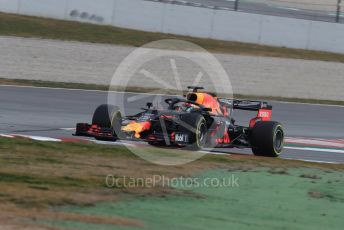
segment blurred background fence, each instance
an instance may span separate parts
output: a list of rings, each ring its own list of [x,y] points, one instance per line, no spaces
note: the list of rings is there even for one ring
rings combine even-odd
[[[304,12],[311,12],[313,17],[315,12],[325,12],[325,8],[321,10],[313,8],[305,10],[297,8],[293,5],[284,5],[282,0],[256,0],[186,0],[204,2],[195,4],[199,7],[189,6],[190,3],[183,0],[168,2],[174,4],[167,4],[150,0],[41,0],[0,0],[0,12],[14,13],[18,14],[69,20],[113,26],[144,31],[164,33],[219,40],[234,41],[282,47],[344,53],[344,23],[333,23],[336,16],[326,15],[329,22],[306,20]],[[225,4],[216,6],[216,10],[213,6],[204,5],[205,1],[210,3]],[[254,9],[257,13],[247,13],[248,9]],[[288,0],[288,4],[292,1],[298,2],[307,0]],[[288,13],[288,17],[281,17],[283,12]],[[322,0],[324,4],[328,2],[333,0]],[[303,19],[294,18],[303,16]]]
[[[320,21],[343,23],[342,17],[344,16],[344,0],[147,0],[152,1],[186,5],[216,9],[239,11],[251,13],[285,17],[302,19]]]

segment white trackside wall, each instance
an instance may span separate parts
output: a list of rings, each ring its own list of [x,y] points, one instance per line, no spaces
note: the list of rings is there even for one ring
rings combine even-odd
[[[109,25],[146,31],[167,33],[197,37],[224,40],[246,42],[267,45],[344,53],[344,24],[332,23],[254,14],[223,10],[216,10],[212,9],[139,0],[0,0],[0,11],[4,12],[53,18]]]

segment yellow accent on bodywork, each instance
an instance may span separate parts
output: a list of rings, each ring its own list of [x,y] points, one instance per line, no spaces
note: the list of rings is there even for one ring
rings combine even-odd
[[[150,127],[150,123],[148,128],[148,122],[132,122],[127,125],[121,128],[122,131],[127,132],[135,132],[135,138],[140,138],[141,136],[140,134],[144,131],[148,130]]]

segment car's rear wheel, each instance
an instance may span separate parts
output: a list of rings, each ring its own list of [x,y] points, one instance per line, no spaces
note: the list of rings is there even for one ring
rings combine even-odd
[[[202,115],[196,114],[192,114],[181,118],[182,123],[180,124],[182,128],[180,128],[184,131],[189,133],[189,142],[190,144],[186,147],[191,150],[197,151],[203,149],[206,143],[207,135],[207,124],[205,119]]]
[[[256,123],[251,132],[251,141],[252,151],[255,155],[259,156],[276,157],[280,156],[282,152],[284,144],[284,131],[282,126],[279,122],[268,121],[264,122],[262,121]]]
[[[115,106],[111,105],[104,104],[99,106],[98,107],[95,111],[92,119],[92,123],[93,125],[97,125],[103,128],[112,128],[113,130],[113,136],[111,137],[95,137],[96,140],[107,141],[115,141],[117,138],[118,129],[120,132],[120,122],[122,117],[119,108]]]

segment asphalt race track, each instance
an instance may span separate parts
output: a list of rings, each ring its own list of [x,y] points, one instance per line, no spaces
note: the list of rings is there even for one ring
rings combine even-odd
[[[42,88],[11,86],[0,86],[0,134],[8,134],[31,135],[44,137],[61,138],[73,138],[73,129],[76,122],[90,122],[94,109],[99,105],[107,102],[107,92],[99,91],[75,90]],[[285,128],[288,142],[285,150],[281,157],[285,158],[319,162],[338,163],[344,163],[344,123],[343,121],[344,107],[338,106],[316,105],[293,103],[270,102],[274,106],[273,115],[273,119],[282,123]],[[137,112],[141,107],[145,107],[146,102],[152,101],[155,96],[146,94],[124,93],[126,94],[113,92],[112,97],[124,96],[125,111],[131,113]],[[247,112],[240,112],[235,115],[238,124],[245,124],[254,114]],[[243,153],[251,154],[249,150],[227,149],[218,149],[217,152]]]

